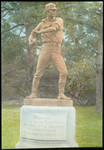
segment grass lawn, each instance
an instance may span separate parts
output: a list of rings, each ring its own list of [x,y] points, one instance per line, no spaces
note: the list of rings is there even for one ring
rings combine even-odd
[[[100,147],[104,146],[102,144],[102,115],[96,114],[96,107],[92,106],[75,106],[76,112],[76,133],[75,135],[76,141],[79,147]]]
[[[77,143],[79,147],[102,147],[102,116],[97,114],[96,113],[96,108],[93,106],[74,106],[76,110],[76,125],[75,138]],[[19,140],[20,132],[20,109],[21,105],[3,105],[2,108],[2,149],[14,149],[16,144]]]

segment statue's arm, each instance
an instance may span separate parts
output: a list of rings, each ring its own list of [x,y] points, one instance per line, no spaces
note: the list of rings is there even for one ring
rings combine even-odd
[[[57,25],[55,25],[41,30],[39,31],[36,32],[41,34],[42,33],[44,33],[53,32],[59,30],[59,26]]]
[[[40,25],[39,23],[35,29],[31,31],[29,38],[29,44],[32,44],[36,42],[35,38],[34,37],[41,28],[41,22]]]
[[[52,25],[47,28],[39,30],[39,31],[36,32],[39,33],[42,34],[40,33],[45,33],[57,31],[62,29],[63,27],[63,20],[61,19],[60,18],[59,22],[52,23]]]
[[[38,35],[40,32],[40,34],[45,33],[57,31],[59,30],[59,26],[56,24],[57,25],[53,25],[47,28],[39,30],[38,32],[37,30]]]

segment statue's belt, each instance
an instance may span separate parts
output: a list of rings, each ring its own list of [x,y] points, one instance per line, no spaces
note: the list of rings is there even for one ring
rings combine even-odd
[[[46,44],[51,44],[60,46],[62,44],[57,43],[57,42],[45,41],[41,43]]]

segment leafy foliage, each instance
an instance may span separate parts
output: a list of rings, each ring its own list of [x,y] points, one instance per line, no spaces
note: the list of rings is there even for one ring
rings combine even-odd
[[[83,104],[95,104],[95,93],[96,85],[95,87],[96,79],[95,81],[96,71],[96,58],[98,54],[98,43],[99,37],[98,33],[99,29],[99,14],[102,9],[102,2],[68,2],[62,1],[64,2],[54,2],[58,8],[57,16],[62,17],[64,21],[64,37],[62,45],[62,54],[66,63],[68,71],[68,76],[66,88],[66,94],[71,96],[71,94],[80,98]],[[38,56],[39,55],[41,42],[40,37],[36,37],[38,42],[37,45],[30,47],[28,43],[28,37],[31,31],[40,23],[42,19],[46,17],[46,12],[45,14],[44,8],[47,2],[22,2],[16,1],[18,2],[12,1],[14,2],[1,2],[1,9],[2,19],[1,21],[2,29],[1,28],[2,33],[2,88],[3,96],[5,100],[12,99],[16,99],[26,97],[30,92],[31,88],[31,84],[30,80],[32,80],[36,67]],[[54,92],[52,94],[55,98],[57,94],[53,90],[53,86],[49,86],[55,84],[57,90],[58,88],[58,73],[55,67],[54,69],[52,62],[46,69],[46,71],[42,78],[42,82],[40,83],[40,87],[39,92],[44,94],[50,97],[50,89]],[[46,82],[43,89],[44,80]],[[55,79],[51,81],[50,79]]]

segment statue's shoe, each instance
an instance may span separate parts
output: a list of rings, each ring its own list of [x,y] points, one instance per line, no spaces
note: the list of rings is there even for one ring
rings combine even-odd
[[[58,99],[68,100],[72,100],[71,99],[70,97],[66,97],[64,94],[60,94],[58,97]]]
[[[36,94],[32,93],[32,94],[26,97],[26,99],[35,99],[36,98]]]

